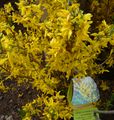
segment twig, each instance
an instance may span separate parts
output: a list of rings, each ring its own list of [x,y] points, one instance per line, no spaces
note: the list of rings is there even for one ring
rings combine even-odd
[[[97,110],[93,112],[96,114],[96,113],[103,114],[114,114],[114,110],[106,111]]]
[[[0,66],[3,70],[5,70],[9,75],[10,73],[10,71],[5,68],[1,65]]]

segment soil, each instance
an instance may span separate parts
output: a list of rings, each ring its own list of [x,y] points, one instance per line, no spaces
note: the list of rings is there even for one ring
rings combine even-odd
[[[19,86],[17,86],[16,82],[11,82],[13,81],[9,80],[4,83],[11,88],[12,87],[13,89],[8,90],[6,93],[0,92],[0,120],[21,120],[21,118],[19,112],[19,111],[23,105],[24,106],[27,103],[31,101],[35,98],[37,97],[38,91],[34,90],[36,89],[31,89],[33,88],[29,86],[28,88],[27,85]]]

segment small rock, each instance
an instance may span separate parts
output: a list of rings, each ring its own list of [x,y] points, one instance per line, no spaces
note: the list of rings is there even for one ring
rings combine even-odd
[[[0,120],[4,120],[4,116],[5,117],[3,114],[0,118]]]
[[[9,117],[8,116],[6,120],[13,120],[13,118],[11,114]]]
[[[11,111],[13,112],[10,114],[15,115],[16,114],[15,111]]]
[[[10,103],[14,102],[13,101],[12,98],[9,102]]]
[[[8,115],[5,115],[5,119],[9,118],[8,117]]]
[[[3,96],[0,96],[0,100],[4,99],[3,98]]]

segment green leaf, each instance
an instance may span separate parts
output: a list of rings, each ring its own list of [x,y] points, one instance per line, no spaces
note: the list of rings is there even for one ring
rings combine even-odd
[[[72,99],[73,93],[73,82],[71,81],[68,89],[67,96],[68,101],[70,104]]]

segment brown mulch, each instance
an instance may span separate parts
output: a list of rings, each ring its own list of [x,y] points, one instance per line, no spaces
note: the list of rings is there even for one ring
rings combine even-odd
[[[13,120],[21,120],[21,118],[19,112],[22,106],[23,106],[27,103],[31,101],[35,98],[36,98],[38,93],[35,89],[31,89],[33,88],[29,86],[29,87],[26,85],[21,86],[17,86],[15,82],[13,82],[10,80],[8,80],[5,84],[10,86],[11,89],[6,92],[7,93],[0,92],[0,120],[2,120],[1,116],[2,117],[5,116],[9,117],[7,116],[12,116],[13,118]],[[6,118],[2,119],[5,120],[5,119]],[[10,120],[9,118],[8,120]]]

